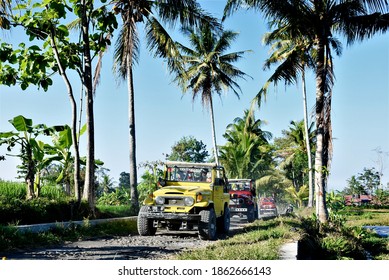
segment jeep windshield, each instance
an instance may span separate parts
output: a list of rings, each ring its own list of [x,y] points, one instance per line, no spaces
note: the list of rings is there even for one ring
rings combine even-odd
[[[215,165],[207,164],[192,163],[180,164],[176,164],[172,163],[167,165],[167,170],[166,178],[168,181],[191,182],[212,182],[212,169]]]
[[[168,176],[167,180],[173,181],[190,182],[196,181],[197,182],[211,182],[211,174],[210,170],[203,168],[178,167],[174,166],[175,167],[169,167],[168,170]]]

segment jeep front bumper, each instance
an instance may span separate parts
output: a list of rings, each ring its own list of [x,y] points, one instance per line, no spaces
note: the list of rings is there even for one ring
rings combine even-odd
[[[199,214],[179,213],[166,212],[153,210],[154,207],[150,207],[150,210],[146,212],[139,214],[149,219],[156,220],[165,220],[194,221],[200,221],[201,217]]]

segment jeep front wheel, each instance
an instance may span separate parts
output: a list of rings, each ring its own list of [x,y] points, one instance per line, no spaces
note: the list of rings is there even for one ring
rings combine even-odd
[[[145,216],[145,214],[147,211],[147,206],[142,206],[139,212],[137,220],[137,227],[139,235],[144,236],[148,236],[155,235],[157,229],[154,227],[153,226],[153,221],[149,219]]]
[[[215,212],[213,208],[212,208],[208,210],[204,210],[200,211],[200,215],[201,217],[198,228],[199,232],[199,235],[200,239],[207,240],[215,240],[217,235],[216,228],[216,216]]]
[[[254,221],[255,219],[255,212],[254,207],[249,207],[248,210],[247,217],[247,221],[250,223]]]

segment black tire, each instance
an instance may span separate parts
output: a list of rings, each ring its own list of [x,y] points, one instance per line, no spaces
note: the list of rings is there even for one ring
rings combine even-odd
[[[254,207],[250,207],[249,209],[248,207],[247,217],[247,221],[250,223],[254,221],[255,219],[255,212]]]
[[[138,214],[137,223],[137,227],[139,235],[144,236],[150,236],[155,235],[157,229],[154,227],[153,226],[153,221],[149,219],[144,215],[147,210],[147,206],[142,206]]]
[[[200,220],[198,228],[199,234],[200,239],[207,240],[215,240],[217,235],[216,219],[216,215],[214,209],[212,208],[208,210],[204,210],[200,211],[201,220]]]
[[[228,234],[230,227],[230,210],[228,206],[225,206],[224,209],[223,215],[217,219],[217,231],[220,233],[224,234]]]

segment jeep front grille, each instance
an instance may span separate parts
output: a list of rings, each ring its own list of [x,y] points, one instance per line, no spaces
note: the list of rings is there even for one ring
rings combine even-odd
[[[183,197],[165,197],[165,204],[163,205],[174,206],[184,206],[184,202]]]

